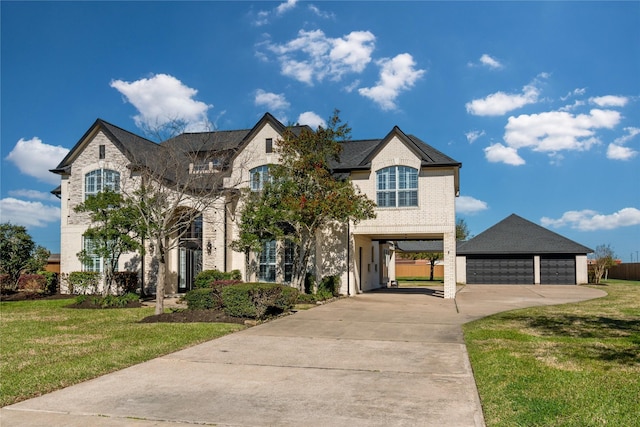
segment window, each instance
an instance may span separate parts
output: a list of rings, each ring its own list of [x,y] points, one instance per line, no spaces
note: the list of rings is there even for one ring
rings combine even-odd
[[[276,282],[276,241],[272,240],[264,243],[259,259],[259,269],[258,280],[265,282]]]
[[[85,175],[85,201],[90,195],[94,195],[106,189],[110,189],[118,193],[120,189],[120,173],[116,171],[105,169],[99,169],[90,172]]]
[[[99,159],[105,159],[105,145],[99,145]]]
[[[266,147],[265,152],[268,153],[272,153],[273,151],[273,142],[272,138],[267,138],[265,142],[266,143]]]
[[[413,168],[404,166],[393,166],[379,170],[376,174],[377,204],[380,207],[397,207],[418,206],[418,170]]]
[[[84,260],[83,265],[83,271],[90,272],[102,272],[103,262],[102,258],[94,253],[95,244],[93,240],[89,238],[83,238],[83,248],[86,253],[88,258]]]
[[[295,247],[293,242],[286,240],[284,248],[284,282],[288,283],[292,281],[293,271],[293,263]]]
[[[250,171],[251,191],[260,191],[264,188],[264,183],[270,180],[269,173],[269,165],[264,165],[251,169]]]

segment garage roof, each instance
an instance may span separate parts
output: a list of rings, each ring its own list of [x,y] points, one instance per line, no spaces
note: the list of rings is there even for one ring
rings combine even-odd
[[[462,255],[492,254],[585,254],[593,252],[593,250],[525,219],[515,214],[513,214],[468,241],[457,243],[457,254]]]

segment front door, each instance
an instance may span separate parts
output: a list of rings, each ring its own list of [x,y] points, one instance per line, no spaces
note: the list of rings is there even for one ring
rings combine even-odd
[[[194,281],[196,275],[202,271],[202,250],[198,248],[180,247],[179,250],[179,262],[178,293],[184,293],[192,289]]]

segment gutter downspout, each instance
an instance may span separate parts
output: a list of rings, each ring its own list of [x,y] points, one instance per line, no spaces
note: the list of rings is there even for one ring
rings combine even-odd
[[[351,242],[350,235],[350,221],[348,221],[347,224],[347,277],[347,296],[350,296],[350,243]]]

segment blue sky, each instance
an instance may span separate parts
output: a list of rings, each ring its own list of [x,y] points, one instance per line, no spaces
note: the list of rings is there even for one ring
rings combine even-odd
[[[382,138],[396,125],[461,162],[461,196],[457,201],[457,217],[464,218],[475,236],[513,212],[589,247],[609,243],[621,260],[636,262],[640,238],[640,2],[243,2],[1,2],[1,220],[27,226],[35,241],[54,252],[59,252],[59,201],[48,193],[59,184],[59,178],[50,172],[98,117],[141,135],[141,126],[180,116],[194,131],[210,124],[221,130],[251,128],[267,110],[285,123],[321,124],[337,108],[352,128],[352,138]]]

